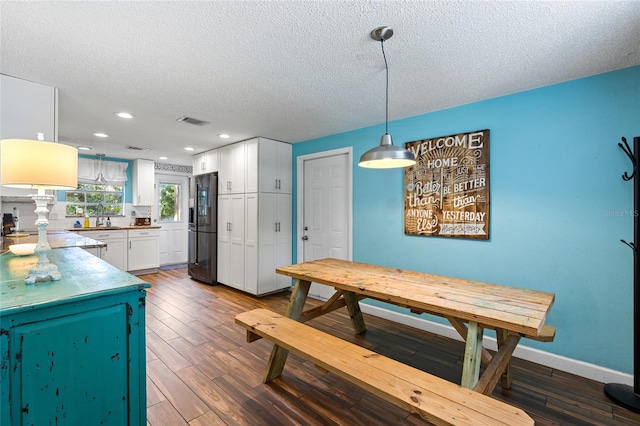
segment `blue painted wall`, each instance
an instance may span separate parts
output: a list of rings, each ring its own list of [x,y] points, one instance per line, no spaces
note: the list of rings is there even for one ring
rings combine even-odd
[[[633,240],[633,184],[621,179],[622,172],[631,171],[630,162],[617,145],[623,135],[631,143],[634,136],[640,136],[640,66],[617,71],[391,122],[388,127],[397,146],[409,141],[490,128],[490,241],[481,241],[405,235],[403,225],[403,170],[364,170],[353,164],[353,260],[463,278],[554,292],[557,298],[547,322],[558,329],[554,343],[523,341],[523,345],[628,373],[633,369],[632,250],[618,240]],[[296,156],[352,145],[355,164],[364,152],[379,143],[385,124],[293,144],[295,174]]]

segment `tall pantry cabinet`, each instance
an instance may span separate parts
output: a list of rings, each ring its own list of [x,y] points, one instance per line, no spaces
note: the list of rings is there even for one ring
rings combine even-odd
[[[221,161],[225,151],[229,153],[229,175],[225,175],[221,162],[219,177],[220,186],[219,199],[218,246],[218,281],[255,295],[261,295],[274,292],[290,286],[290,278],[275,274],[276,266],[283,266],[291,264],[292,158],[291,144],[263,138],[255,138],[240,143],[220,148]],[[243,193],[239,195],[237,184],[240,178],[243,182]],[[242,178],[238,177],[239,173],[238,167],[243,167]],[[240,213],[238,203],[243,202],[242,214]],[[240,161],[238,152],[242,152],[244,161]],[[243,226],[240,232],[240,218]]]

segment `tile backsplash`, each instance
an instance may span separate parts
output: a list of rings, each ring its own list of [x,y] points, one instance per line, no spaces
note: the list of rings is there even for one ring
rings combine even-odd
[[[19,215],[19,224],[20,230],[33,230],[37,229],[35,222],[37,218],[35,211],[35,204],[32,202],[2,202],[1,207],[2,213],[12,213],[15,207]],[[48,216],[49,222],[48,229],[66,229],[73,228],[76,221],[83,223],[83,218],[79,217],[66,217],[66,202],[57,202],[48,206],[49,211]],[[110,217],[113,226],[127,226],[134,222],[136,217],[151,217],[151,207],[141,206],[134,206],[130,203],[125,203],[125,216],[118,216]],[[91,226],[95,225],[96,217],[90,217]]]

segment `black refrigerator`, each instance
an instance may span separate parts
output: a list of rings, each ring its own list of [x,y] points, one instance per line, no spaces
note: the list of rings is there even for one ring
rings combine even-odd
[[[189,242],[188,265],[188,273],[193,279],[210,284],[217,284],[217,172],[203,175],[194,176],[193,195],[193,206],[190,210],[188,237]]]

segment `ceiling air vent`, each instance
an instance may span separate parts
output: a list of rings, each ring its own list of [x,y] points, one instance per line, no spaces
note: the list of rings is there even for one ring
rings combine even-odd
[[[149,148],[144,148],[132,146],[128,146],[127,149],[137,151],[149,151]]]
[[[197,119],[190,117],[183,116],[183,117],[177,119],[177,121],[195,125],[202,126],[206,124],[209,124],[209,122]]]

